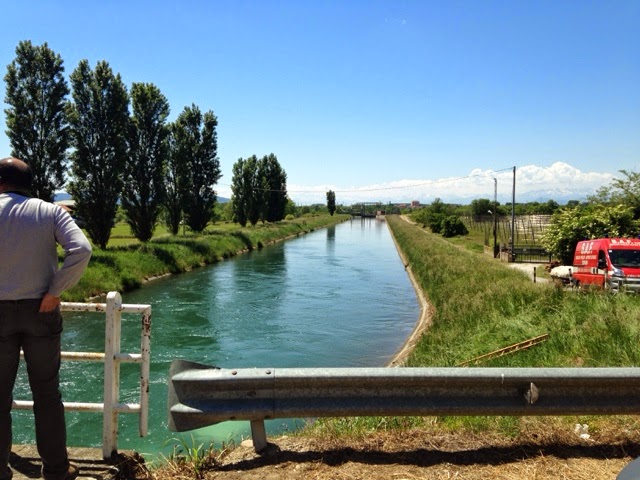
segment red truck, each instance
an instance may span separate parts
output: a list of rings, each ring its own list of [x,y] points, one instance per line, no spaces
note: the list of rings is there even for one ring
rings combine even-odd
[[[601,238],[581,241],[576,246],[572,267],[557,267],[556,275],[552,269],[551,276],[557,278],[568,281],[576,287],[599,288],[609,289],[613,292],[626,291],[640,292],[640,239],[632,238]]]

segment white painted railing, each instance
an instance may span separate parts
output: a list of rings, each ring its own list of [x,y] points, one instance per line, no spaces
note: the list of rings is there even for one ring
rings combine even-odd
[[[146,436],[148,429],[150,352],[151,305],[123,304],[121,296],[118,292],[111,292],[107,295],[106,303],[79,303],[61,302],[61,311],[88,312],[106,312],[105,339],[105,352],[62,352],[62,360],[71,361],[95,361],[104,362],[104,394],[102,403],[63,402],[66,411],[103,412],[103,459],[110,459],[117,451],[118,422],[117,417],[119,413],[139,413],[139,436]],[[122,363],[137,363],[141,365],[140,378],[140,394],[139,403],[119,403],[120,379],[120,365]],[[141,344],[140,353],[121,353],[121,322],[123,313],[134,313],[141,314]],[[33,410],[33,401],[13,401],[13,409]]]

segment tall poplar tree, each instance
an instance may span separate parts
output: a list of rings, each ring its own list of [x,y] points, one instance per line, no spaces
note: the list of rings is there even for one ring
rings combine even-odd
[[[256,177],[255,182],[254,198],[259,210],[259,218],[264,224],[266,221],[269,214],[269,185],[268,181],[269,173],[269,165],[267,162],[267,156],[257,160],[255,173]]]
[[[258,158],[254,155],[246,159],[243,166],[243,183],[245,195],[244,203],[246,216],[251,225],[255,226],[260,219],[262,207],[262,202],[264,190],[258,175]]]
[[[233,221],[237,222],[243,227],[245,227],[247,223],[247,217],[245,204],[246,194],[246,190],[244,180],[244,166],[245,160],[241,158],[234,163],[232,170],[232,183],[231,187],[232,193]]]
[[[180,184],[179,180],[180,174],[175,137],[175,123],[169,126],[167,164],[164,173],[164,191],[165,195],[164,199],[165,219],[165,223],[173,235],[178,234],[182,217],[182,205],[180,195]]]
[[[216,193],[213,187],[221,177],[220,164],[217,155],[217,119],[211,110],[202,114],[196,104],[190,107],[186,107],[176,120],[174,125],[175,157],[179,171],[179,186],[184,216],[187,224],[193,231],[202,232],[213,216],[216,199]]]
[[[119,74],[115,75],[106,61],[99,61],[93,71],[86,60],[82,60],[70,76],[73,102],[69,104],[68,112],[72,135],[72,145],[75,149],[71,155],[73,180],[69,183],[69,191],[76,201],[76,212],[86,220],[86,229],[92,241],[102,249],[106,248],[115,220],[118,199],[122,191],[123,175],[126,163],[129,116],[128,112],[129,100],[127,90]]]
[[[287,178],[286,173],[279,163],[276,156],[272,153],[262,158],[259,166],[261,181],[264,191],[262,196],[263,202],[263,220],[274,222],[284,219],[286,214],[287,198],[286,182]]]
[[[331,216],[333,216],[336,210],[336,201],[335,192],[331,190],[330,190],[326,193],[327,201],[327,207],[329,212]]]
[[[150,240],[154,231],[164,197],[164,169],[167,161],[168,149],[168,127],[166,121],[170,111],[167,99],[155,85],[146,83],[133,83],[131,90],[132,117],[129,125],[128,146],[128,153],[125,164],[124,183],[121,201],[126,215],[127,222],[136,238],[143,242]]]
[[[66,97],[69,91],[65,78],[62,58],[48,47],[47,43],[36,47],[28,40],[19,43],[16,49],[16,58],[8,65],[5,77],[6,87],[5,103],[10,107],[5,110],[7,128],[6,132],[12,148],[11,155],[21,159],[29,164],[33,173],[32,195],[47,201],[52,201],[56,190],[63,186],[66,167],[66,152],[69,145],[69,130],[65,109]]]

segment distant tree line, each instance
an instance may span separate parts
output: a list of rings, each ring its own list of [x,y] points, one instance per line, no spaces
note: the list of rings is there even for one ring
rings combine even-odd
[[[514,215],[551,215],[551,222],[542,235],[540,242],[545,249],[564,264],[571,264],[577,243],[582,239],[608,237],[635,237],[640,235],[640,173],[624,170],[620,170],[621,176],[602,188],[584,201],[572,200],[561,206],[557,201],[516,203],[513,209]],[[417,222],[446,237],[467,234],[463,223],[455,219],[467,215],[484,220],[495,213],[499,216],[511,215],[512,211],[511,203],[501,205],[485,198],[473,200],[469,205],[446,204],[437,198],[430,204],[411,212],[411,217]]]
[[[217,119],[211,110],[203,113],[196,105],[186,106],[173,124],[167,121],[170,111],[168,100],[152,83],[133,83],[129,91],[119,74],[115,74],[106,61],[100,61],[92,69],[87,60],[81,60],[69,78],[71,89],[64,76],[63,59],[45,44],[39,46],[23,40],[17,46],[15,59],[8,65],[5,77],[6,129],[12,150],[11,155],[27,162],[34,172],[33,196],[52,202],[55,192],[65,186],[76,202],[76,214],[85,220],[87,233],[95,245],[106,248],[120,203],[126,221],[137,238],[144,242],[150,240],[162,213],[171,232],[177,234],[182,221],[193,231],[201,232],[212,219],[217,196],[214,188],[221,176],[217,148]]]
[[[512,214],[512,204],[509,202],[503,205],[498,202],[493,203],[495,201],[485,198],[474,199],[469,206],[460,206],[457,212],[476,217],[483,217],[489,214],[493,215],[494,211],[498,216],[508,215]],[[552,215],[560,208],[560,204],[554,200],[551,199],[546,202],[540,202],[536,201],[523,203],[515,203],[513,211],[516,215]]]

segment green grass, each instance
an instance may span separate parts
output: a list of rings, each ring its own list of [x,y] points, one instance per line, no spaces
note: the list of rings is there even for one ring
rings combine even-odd
[[[579,293],[559,289],[550,284],[535,284],[523,275],[489,256],[458,248],[440,237],[408,224],[391,216],[387,221],[406,256],[421,287],[434,308],[433,324],[422,338],[409,360],[410,366],[452,366],[475,357],[545,333],[551,335],[548,341],[530,349],[489,361],[484,366],[566,367],[571,366],[640,366],[640,349],[631,346],[640,344],[640,298],[636,296],[602,294],[597,292]]]

